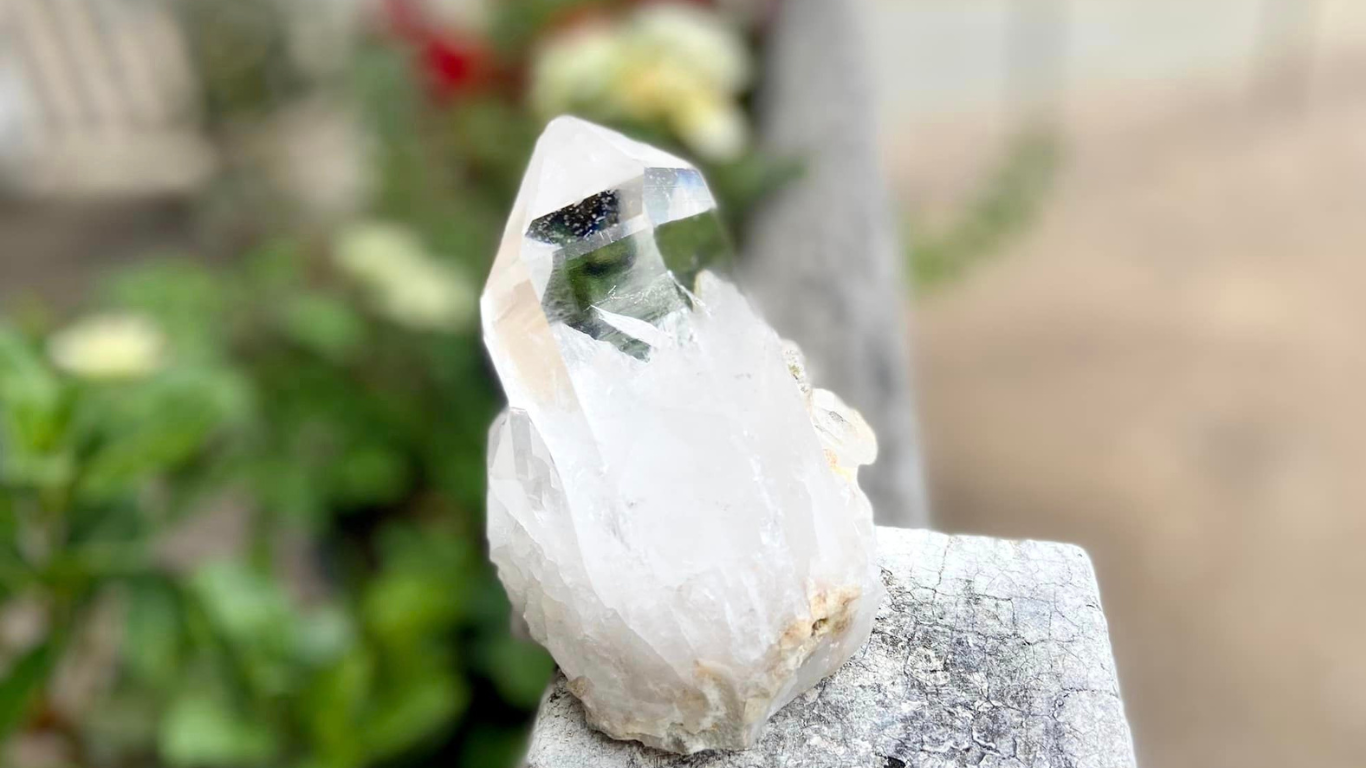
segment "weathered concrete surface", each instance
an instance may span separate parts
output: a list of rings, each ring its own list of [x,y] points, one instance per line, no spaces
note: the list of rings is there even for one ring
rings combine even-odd
[[[816,0],[785,0],[769,35],[758,104],[760,137],[766,150],[803,162],[802,178],[775,193],[755,214],[746,237],[745,284],[777,331],[802,346],[815,384],[837,392],[860,411],[879,435],[879,460],[859,474],[881,525],[927,526],[929,522],[912,394],[905,316],[903,258],[877,152],[873,83],[865,65],[866,41],[855,23],[862,4]]]
[[[681,757],[651,750],[632,742],[615,742],[586,727],[578,702],[558,679],[541,707],[528,758],[529,768],[766,768],[779,765],[788,768],[1133,768],[1135,762],[1093,570],[1085,551],[1071,545],[1009,541],[879,527],[880,561],[888,594],[868,645],[834,675],[775,715],[759,745],[749,751]]]

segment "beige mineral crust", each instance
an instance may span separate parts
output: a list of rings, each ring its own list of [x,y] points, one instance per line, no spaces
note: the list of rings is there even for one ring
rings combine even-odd
[[[731,284],[704,268],[725,258],[726,240],[701,173],[683,160],[581,120],[561,117],[550,124],[537,144],[481,301],[485,341],[508,398],[508,408],[490,430],[488,530],[491,555],[514,608],[514,618],[554,656],[592,725],[609,735],[680,753],[750,747],[775,711],[837,669],[865,643],[883,592],[875,562],[872,511],[857,483],[857,469],[876,458],[876,438],[861,417],[832,393],[810,386],[799,350],[779,338]]]

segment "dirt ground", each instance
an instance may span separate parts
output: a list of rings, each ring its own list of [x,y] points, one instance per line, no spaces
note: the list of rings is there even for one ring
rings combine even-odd
[[[915,313],[919,393],[937,523],[950,530],[1071,541],[1087,546],[1097,567],[1141,765],[1157,768],[1360,768],[1366,761],[1366,260],[1366,67],[1355,67],[1302,110],[1287,102],[1191,95],[1140,111],[1119,96],[1099,103],[1071,125],[1068,162],[1040,221],[999,255],[921,299]],[[972,145],[923,139],[937,151],[900,159],[900,186],[908,198],[927,200],[936,181],[953,189]]]

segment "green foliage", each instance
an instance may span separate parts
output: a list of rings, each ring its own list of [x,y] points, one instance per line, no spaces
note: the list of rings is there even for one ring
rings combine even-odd
[[[188,692],[174,701],[162,722],[159,744],[160,754],[169,765],[191,767],[201,766],[230,768],[234,766],[268,764],[279,754],[280,746],[277,738],[269,724],[253,718],[211,695],[203,693]]]
[[[9,734],[23,719],[28,712],[55,665],[59,649],[54,639],[47,639],[12,662],[4,680],[0,682],[0,739]]]
[[[974,263],[993,254],[1007,241],[1027,228],[1034,220],[1051,187],[1062,158],[1059,137],[1049,129],[1034,128],[1023,131],[1010,142],[1003,160],[987,180],[977,195],[947,227],[936,232],[914,220],[909,227],[910,269],[916,289],[927,290],[960,275]]]
[[[630,0],[502,0],[506,11],[495,16],[491,31],[494,42],[506,56],[511,57],[522,55],[541,30],[575,12],[581,13],[588,9],[598,9],[624,5]]]
[[[182,18],[182,26],[187,32],[189,50],[200,74],[204,110],[211,121],[220,121],[243,112],[261,111],[279,105],[302,90],[305,80],[291,59],[284,15],[285,5],[267,0],[188,0],[175,6]]]
[[[511,768],[524,749],[527,724],[554,666],[544,650],[509,635],[509,606],[484,552],[485,440],[499,403],[474,322],[421,328],[375,301],[366,277],[336,257],[347,225],[260,214],[272,204],[257,199],[243,217],[254,221],[241,252],[164,255],[115,271],[89,303],[92,314],[136,317],[160,334],[160,359],[117,376],[73,368],[57,354],[43,313],[0,321],[0,613],[18,596],[42,606],[43,635],[25,648],[0,648],[0,763],[6,762],[5,735],[38,731],[61,739],[88,766],[348,768],[429,764]],[[363,216],[409,232],[441,274],[473,282],[486,273],[541,124],[509,92],[477,89],[449,102],[431,100],[413,71],[413,51],[370,40],[358,50],[350,77],[325,89],[350,96],[373,137],[374,187]],[[183,5],[211,125],[231,132],[263,122],[308,90],[289,58],[279,3],[192,0]],[[753,156],[704,168],[729,218],[727,232],[674,230],[671,251],[716,252],[762,195],[796,173],[793,163]],[[499,7],[490,34],[500,57],[515,63],[542,28],[587,5],[622,6],[578,0],[518,0]],[[53,694],[54,669],[90,654],[82,638],[106,614],[118,617],[105,632],[107,684],[73,713]],[[675,138],[646,126],[618,127],[677,150]],[[264,190],[234,167],[220,183]],[[217,216],[216,201],[236,199],[211,189],[204,208]]]
[[[281,241],[217,270],[191,259],[147,263],[116,275],[103,295],[101,311],[134,311],[164,327],[171,350],[164,365],[137,378],[105,380],[67,374],[47,360],[43,341],[0,327],[0,471],[0,585],[6,595],[37,594],[57,615],[52,635],[10,663],[0,689],[0,727],[22,728],[44,703],[66,625],[96,603],[115,599],[124,609],[116,685],[90,718],[71,727],[121,759],[155,754],[167,766],[311,765],[363,766],[435,755],[467,728],[518,734],[551,670],[543,653],[508,638],[506,604],[486,610],[487,594],[501,592],[481,550],[483,436],[496,404],[473,328],[440,333],[405,328],[356,304],[350,284],[325,259]],[[221,548],[213,528],[194,530],[225,508],[248,523],[246,540]],[[217,555],[176,565],[175,547],[208,548]],[[300,568],[323,580],[322,594],[301,598]],[[284,546],[294,531],[313,543],[302,553]],[[465,720],[478,699],[480,717]]]

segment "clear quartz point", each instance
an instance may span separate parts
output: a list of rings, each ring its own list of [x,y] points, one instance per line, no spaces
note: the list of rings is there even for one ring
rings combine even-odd
[[[510,404],[492,427],[489,448],[488,532],[491,554],[520,624],[555,657],[592,724],[609,735],[680,753],[750,747],[772,713],[834,671],[864,644],[883,593],[874,558],[874,530],[869,502],[857,485],[857,467],[876,458],[876,438],[861,417],[830,392],[810,387],[798,349],[778,337],[731,284],[704,269],[729,251],[712,196],[699,172],[683,160],[582,120],[564,117],[552,121],[537,143],[481,300],[484,338]]]

